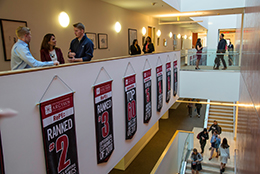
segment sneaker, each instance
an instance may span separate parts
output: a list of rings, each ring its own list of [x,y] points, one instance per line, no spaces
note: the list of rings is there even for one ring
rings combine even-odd
[[[210,156],[209,160],[213,159],[211,158]]]
[[[198,118],[200,118],[200,115],[198,115]]]

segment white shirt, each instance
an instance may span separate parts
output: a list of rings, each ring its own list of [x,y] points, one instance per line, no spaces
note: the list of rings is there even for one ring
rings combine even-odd
[[[49,52],[49,53],[52,60],[53,61],[57,61],[57,57],[55,49]]]

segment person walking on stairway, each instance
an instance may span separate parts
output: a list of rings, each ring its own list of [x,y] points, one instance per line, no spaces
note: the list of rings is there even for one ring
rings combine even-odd
[[[212,136],[210,143],[211,141],[211,154],[209,160],[211,160],[213,156],[215,148],[217,153],[216,158],[218,158],[218,148],[221,140],[219,136],[217,131],[215,130],[213,135]]]
[[[225,171],[225,167],[227,163],[227,160],[230,159],[229,144],[228,146],[227,140],[228,139],[224,138],[221,145],[220,146],[219,150],[220,152],[220,159],[221,163],[220,168],[220,174],[221,174]]]
[[[202,105],[203,104],[197,103],[195,105],[197,111],[197,115],[199,119],[200,117],[200,112]],[[199,102],[199,98],[197,101]]]
[[[204,150],[206,143],[209,138],[209,136],[206,128],[204,128],[202,132],[200,132],[198,136],[200,145],[201,147],[201,154],[203,157]]]
[[[195,149],[194,147],[193,152],[191,155],[191,160],[192,160],[191,164],[192,174],[195,174],[196,171],[196,174],[199,174],[199,171],[202,170],[201,162],[203,159],[203,158],[200,153],[199,154],[196,148]]]
[[[224,35],[225,34],[221,33],[219,39],[220,37],[220,40],[218,44],[217,51],[217,56],[215,60],[216,66],[217,67],[212,68],[216,70],[219,69],[220,64],[220,60],[222,61],[224,68],[222,70],[228,69],[227,68],[227,67],[226,63],[224,59],[224,54],[226,51],[226,45],[227,43],[225,39],[224,40]]]

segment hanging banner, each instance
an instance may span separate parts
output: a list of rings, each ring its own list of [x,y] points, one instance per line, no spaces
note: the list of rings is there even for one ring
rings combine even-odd
[[[156,68],[156,75],[157,91],[157,111],[160,112],[163,104],[163,78],[162,65],[161,65],[157,67]]]
[[[1,133],[0,134],[0,174],[5,174],[4,165],[3,155],[2,146]]]
[[[178,70],[177,65],[177,61],[176,59],[173,63],[174,67],[173,71],[174,73],[173,79],[174,77],[173,82],[173,93],[175,97],[177,94],[178,79],[177,76],[178,78],[177,72]]]
[[[129,139],[131,139],[134,135],[137,129],[137,125],[136,106],[136,84],[135,75],[132,75],[124,78],[125,96],[125,108],[126,132],[126,140]]]
[[[96,136],[96,140],[97,160],[97,164],[101,163],[106,162],[108,161],[114,149],[113,125],[112,104],[112,81],[110,81],[94,86],[94,100],[95,116]]]
[[[73,93],[72,93],[46,101],[40,103],[40,113],[41,117],[43,138],[45,154],[46,166],[47,170],[46,170],[48,174],[62,174],[79,173],[78,169],[77,148],[75,127],[74,112]]]
[[[169,63],[166,63],[166,102],[168,103],[170,99],[171,95],[171,62],[167,62]]]
[[[151,69],[149,69],[143,72],[143,84],[144,92],[143,90],[144,96],[144,123],[148,123],[152,115],[152,111],[151,94]]]

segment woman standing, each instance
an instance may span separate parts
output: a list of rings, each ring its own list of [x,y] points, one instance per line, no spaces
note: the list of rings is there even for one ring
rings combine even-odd
[[[225,167],[228,159],[230,159],[229,144],[228,146],[227,140],[228,139],[224,138],[221,145],[219,149],[220,153],[220,159],[221,163],[220,170],[220,174],[221,174],[225,171]]]
[[[41,46],[41,61],[54,61],[56,60],[60,62],[60,64],[64,64],[65,62],[63,56],[63,55],[60,49],[56,47],[56,42],[55,35],[50,33],[44,36]]]
[[[199,171],[202,170],[201,162],[203,159],[200,153],[198,153],[196,147],[195,149],[194,147],[193,152],[191,156],[191,160],[192,160],[191,164],[192,174],[195,174],[195,170],[196,172],[196,174],[200,174],[199,173]]]
[[[152,53],[154,50],[154,46],[152,42],[151,44],[151,38],[148,36],[146,39],[146,41],[143,47],[143,52],[146,53]]]
[[[131,54],[132,55],[141,54],[141,51],[139,46],[138,43],[137,39],[134,39],[133,43],[130,48]]]
[[[201,57],[203,46],[202,48],[201,40],[199,37],[197,40],[196,46],[197,54],[197,58],[196,65],[195,69],[197,70],[201,69],[199,67],[199,64]]]

